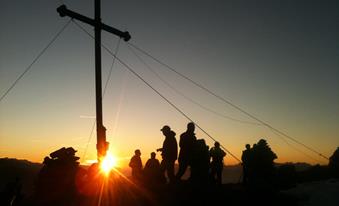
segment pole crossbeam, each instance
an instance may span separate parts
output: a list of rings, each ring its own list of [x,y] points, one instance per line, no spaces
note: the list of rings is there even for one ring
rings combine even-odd
[[[128,31],[123,32],[119,30],[102,23],[101,20],[101,11],[100,0],[94,0],[94,12],[95,16],[94,19],[85,16],[70,10],[64,5],[57,8],[57,11],[61,17],[69,16],[73,19],[76,19],[80,21],[88,24],[94,27],[95,33],[95,74],[96,108],[96,115],[97,137],[97,142],[96,146],[97,152],[97,158],[100,163],[104,157],[105,157],[108,149],[109,144],[106,140],[106,129],[103,124],[102,101],[102,84],[101,61],[101,31],[104,30],[117,36],[127,41],[131,39],[130,35]]]
[[[68,9],[67,9],[66,5],[61,5],[61,6],[57,8],[57,11],[61,17],[69,16],[70,17],[76,19],[80,21],[88,24],[95,27],[96,26],[96,22],[95,20],[80,14],[75,12]],[[118,36],[126,41],[129,41],[131,38],[130,33],[126,31],[124,32],[112,27],[102,23],[99,24],[100,29],[104,30],[108,32]]]

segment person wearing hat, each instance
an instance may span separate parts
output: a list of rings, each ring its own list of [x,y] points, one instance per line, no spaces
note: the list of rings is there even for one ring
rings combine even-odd
[[[162,148],[157,149],[157,151],[161,151],[162,158],[161,167],[163,171],[163,172],[167,172],[167,175],[169,179],[170,183],[172,183],[175,181],[174,168],[174,164],[177,158],[177,142],[175,137],[176,133],[175,132],[171,130],[169,126],[165,125],[161,130],[163,134],[165,137]]]

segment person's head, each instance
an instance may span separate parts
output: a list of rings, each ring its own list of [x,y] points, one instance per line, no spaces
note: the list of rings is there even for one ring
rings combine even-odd
[[[156,155],[155,151],[154,153],[153,151],[151,154],[151,159],[155,159]]]
[[[195,128],[195,124],[192,122],[191,122],[187,124],[187,131],[194,132]]]
[[[245,146],[248,151],[250,148],[250,144],[246,144]]]
[[[47,164],[52,161],[51,160],[49,157],[45,157],[43,163],[43,164]]]
[[[73,155],[77,152],[74,148],[70,147],[66,148],[66,153],[72,155]]]
[[[166,126],[162,126],[164,127],[160,130],[162,131],[164,135],[169,134],[171,130],[169,126],[168,125],[164,125]]]
[[[258,145],[262,146],[266,146],[267,145],[267,141],[264,139],[260,139],[257,144]]]
[[[139,149],[136,149],[134,153],[136,154],[134,155],[141,156],[141,153]]]
[[[214,145],[215,147],[219,148],[220,147],[220,143],[219,142],[215,142]]]

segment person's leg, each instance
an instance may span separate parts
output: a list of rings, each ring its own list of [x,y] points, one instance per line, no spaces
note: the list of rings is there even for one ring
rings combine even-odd
[[[246,167],[243,166],[243,183],[245,186],[248,182],[248,175]]]
[[[163,177],[164,183],[168,182],[166,181],[166,177],[165,173],[166,175],[166,172],[168,177],[168,173],[167,164],[168,164],[166,160],[162,160],[160,164],[160,172],[162,179]]]
[[[222,174],[223,166],[222,165],[218,167],[217,172],[217,184],[221,185],[222,183]]]
[[[177,179],[181,179],[181,178],[184,174],[188,166],[188,165],[187,161],[180,161],[179,164],[179,168],[177,173],[176,176]]]
[[[211,167],[211,171],[210,176],[211,174],[211,180],[214,182],[212,183],[216,183],[216,177],[215,179],[216,173],[216,168],[214,164],[212,164]]]
[[[174,167],[174,162],[176,161],[168,161],[167,166],[167,174],[170,181],[172,184],[175,180]]]

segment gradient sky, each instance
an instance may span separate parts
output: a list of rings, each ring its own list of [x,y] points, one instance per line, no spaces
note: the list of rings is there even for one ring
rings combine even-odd
[[[137,45],[173,67],[254,115],[327,156],[331,155],[339,144],[339,1],[238,1],[174,1],[102,0],[102,21],[119,29],[128,30],[132,36],[131,42]],[[87,159],[96,159],[96,134],[91,138],[87,155],[83,156],[93,123],[95,112],[94,73],[94,42],[72,22],[56,41],[0,104],[0,157],[12,157],[39,162],[51,152],[63,146],[74,146],[83,162]],[[121,65],[115,64],[103,103],[104,118],[110,149],[121,158],[128,160],[137,148],[141,149],[143,158],[148,158],[150,152],[161,146],[164,139],[159,129],[167,123],[177,134],[177,139],[185,129],[188,121]],[[72,10],[93,17],[93,0],[48,1],[44,0],[2,0],[0,19],[0,95],[4,93],[7,89],[70,18],[60,18],[55,9],[63,2]],[[122,42],[117,56],[127,63],[239,158],[246,142],[252,144],[264,137],[278,156],[278,162],[292,161],[321,162],[321,158],[288,140],[284,141],[266,127],[240,123],[215,115],[193,104],[172,90],[147,69]],[[162,77],[187,96],[208,108],[237,119],[252,121],[249,117],[228,106],[162,67],[147,57],[140,56]],[[114,51],[118,38],[103,31],[102,42]],[[112,58],[103,50],[103,80],[106,81]],[[213,143],[202,131],[197,131],[197,138],[205,138],[210,147]],[[236,161],[228,154],[224,163],[232,165]],[[294,149],[302,150],[317,160],[310,158]],[[89,31],[93,31],[90,26],[82,24]]]

